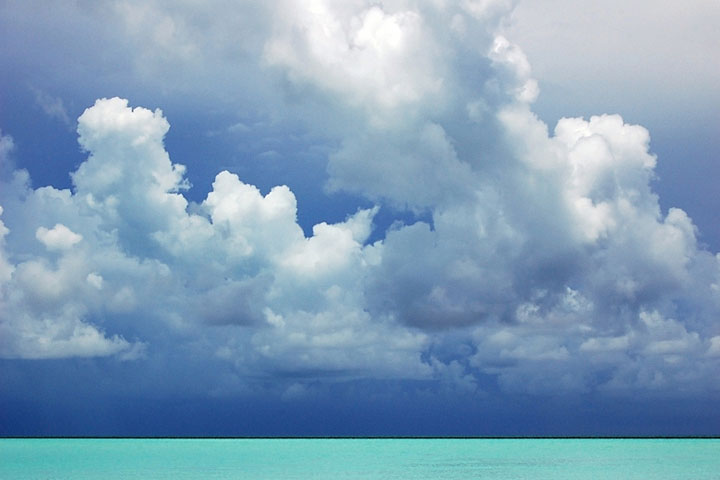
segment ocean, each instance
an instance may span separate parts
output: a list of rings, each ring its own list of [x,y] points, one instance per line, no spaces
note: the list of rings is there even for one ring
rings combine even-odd
[[[683,480],[720,479],[720,439],[84,439],[0,439],[0,480],[169,479],[176,480],[241,479],[543,479]]]

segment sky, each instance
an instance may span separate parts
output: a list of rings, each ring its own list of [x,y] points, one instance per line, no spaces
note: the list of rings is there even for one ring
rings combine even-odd
[[[720,3],[705,1],[436,0],[344,1],[77,1],[45,4],[6,0],[0,2],[0,341],[0,435],[720,435],[720,201],[715,185],[719,173],[720,79]]]

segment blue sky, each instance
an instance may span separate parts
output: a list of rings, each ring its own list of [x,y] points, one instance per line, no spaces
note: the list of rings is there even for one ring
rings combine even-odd
[[[720,206],[716,193],[720,84],[717,58],[719,7],[709,2],[664,2],[476,1],[286,2],[77,2],[62,6],[10,1],[0,3],[0,313],[0,431],[6,435],[614,435],[718,434],[720,383]]]

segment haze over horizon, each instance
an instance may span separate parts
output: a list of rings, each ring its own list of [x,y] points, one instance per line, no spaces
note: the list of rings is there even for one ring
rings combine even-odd
[[[205,2],[107,1],[36,6],[28,2],[0,1],[0,326],[0,435],[720,435],[720,222],[717,190],[720,116],[719,5],[704,1],[672,2],[470,1],[216,1]]]

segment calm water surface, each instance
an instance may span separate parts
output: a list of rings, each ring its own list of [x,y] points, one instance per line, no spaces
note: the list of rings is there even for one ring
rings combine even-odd
[[[691,479],[695,480],[720,479],[720,439],[375,439],[0,439],[0,479],[33,480],[76,479],[174,479],[392,479],[609,479],[618,480]]]

